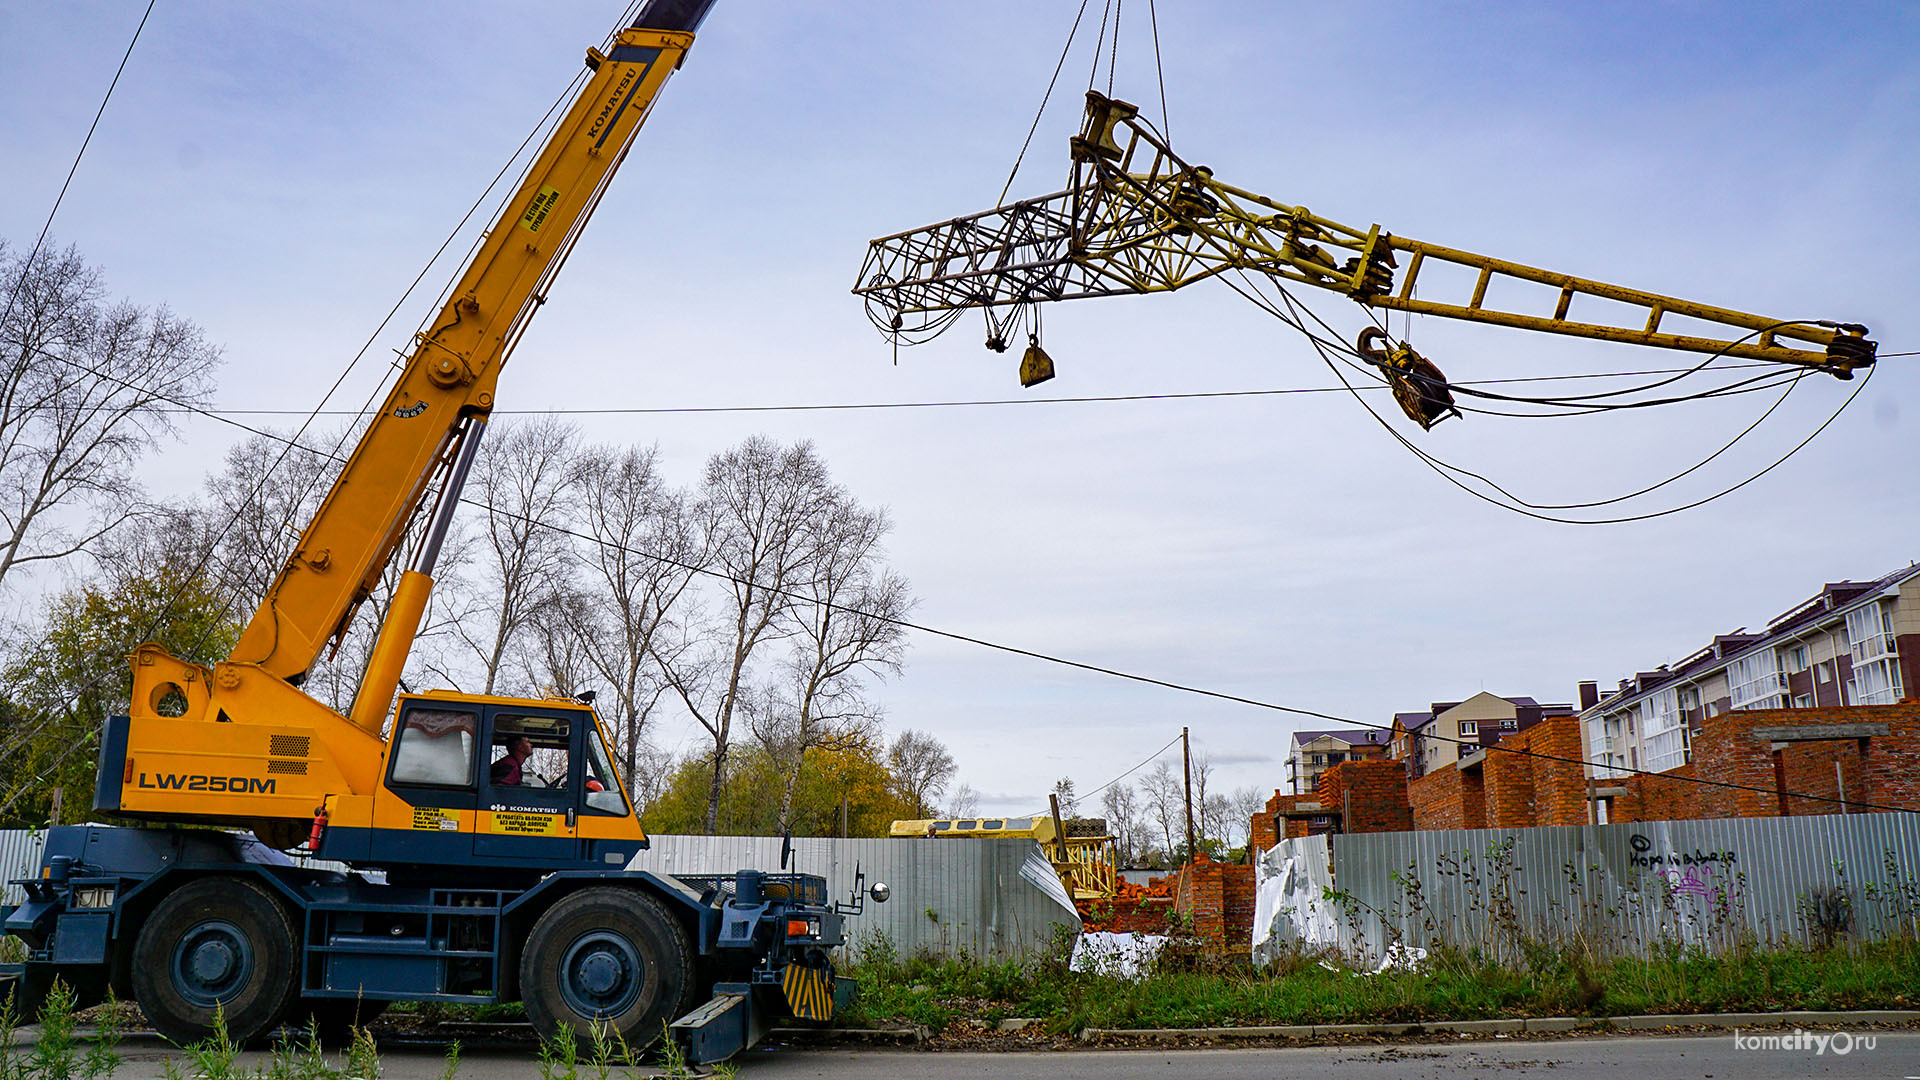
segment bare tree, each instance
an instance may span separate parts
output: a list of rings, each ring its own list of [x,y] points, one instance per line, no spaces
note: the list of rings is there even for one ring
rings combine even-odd
[[[63,559],[83,549],[140,511],[143,503],[132,470],[139,457],[174,432],[173,403],[202,404],[208,399],[219,354],[197,326],[161,307],[143,308],[126,301],[108,302],[103,277],[72,248],[13,258],[0,242],[0,278],[11,288],[0,324],[0,584],[17,567]]]
[[[1158,762],[1141,780],[1139,787],[1150,828],[1158,831],[1162,842],[1161,848],[1170,863],[1179,861],[1179,852],[1185,851],[1184,808],[1184,787],[1182,777],[1164,760]]]
[[[837,496],[824,465],[807,441],[786,447],[757,435],[736,448],[714,456],[708,461],[696,511],[705,536],[710,567],[725,579],[706,627],[682,626],[671,645],[657,642],[649,649],[667,683],[714,742],[704,829],[716,833],[735,716],[743,699],[753,694],[754,661],[761,646],[795,631],[788,614],[816,559],[810,545],[815,536],[806,526]]]
[[[979,808],[979,793],[970,784],[963,782],[953,789],[946,813],[951,818],[967,818],[976,816]]]
[[[1071,777],[1062,777],[1055,782],[1052,789],[1052,795],[1058,801],[1060,813],[1063,819],[1070,819],[1077,816],[1078,804],[1075,785]]]
[[[842,491],[803,527],[811,534],[803,546],[812,553],[812,564],[799,589],[801,602],[793,606],[791,648],[780,666],[783,688],[754,718],[753,732],[775,761],[783,781],[777,827],[783,832],[790,826],[795,791],[807,750],[842,747],[862,742],[879,728],[880,712],[865,696],[864,678],[899,671],[907,638],[902,622],[912,603],[907,582],[881,565],[881,542],[890,525],[883,512],[863,509]]]
[[[575,473],[580,505],[579,529],[592,539],[585,547],[583,579],[575,603],[567,605],[571,624],[557,627],[571,636],[591,672],[611,693],[599,709],[613,731],[624,774],[630,785],[639,785],[638,770],[648,764],[644,725],[667,687],[649,657],[706,561],[702,531],[695,528],[684,495],[670,487],[658,471],[656,450],[595,446],[579,453]]]
[[[1109,833],[1114,835],[1118,861],[1125,866],[1138,865],[1146,847],[1140,799],[1133,787],[1125,784],[1112,784],[1102,794],[1102,805],[1108,824]]]
[[[1266,800],[1259,788],[1250,785],[1235,789],[1227,798],[1227,820],[1230,827],[1224,837],[1228,847],[1239,847],[1250,843],[1253,815],[1264,812]]]
[[[888,750],[889,769],[904,798],[917,817],[924,818],[933,812],[956,770],[951,753],[936,737],[928,733],[910,729],[899,733]]]
[[[504,424],[488,432],[480,447],[475,468],[476,494],[487,505],[476,542],[475,570],[469,587],[477,591],[467,616],[453,630],[462,647],[462,659],[477,665],[478,692],[493,694],[505,675],[512,681],[514,651],[544,607],[559,601],[567,586],[573,552],[565,534],[547,526],[567,519],[574,490],[571,460],[575,429],[549,417],[521,424]],[[435,673],[459,686],[459,679],[451,663],[435,663]]]

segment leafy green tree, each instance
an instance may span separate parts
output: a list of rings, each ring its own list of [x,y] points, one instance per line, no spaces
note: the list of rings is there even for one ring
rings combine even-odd
[[[0,824],[15,827],[48,823],[53,789],[62,788],[61,824],[85,820],[91,812],[99,734],[107,716],[123,713],[132,687],[128,654],[145,640],[157,641],[176,656],[208,664],[230,653],[241,628],[227,613],[225,601],[203,576],[193,575],[183,560],[163,560],[148,569],[108,569],[100,578],[52,596],[46,603],[40,632],[17,644],[0,676],[0,737],[9,752],[0,758]]]
[[[884,837],[893,820],[910,816],[910,806],[900,795],[893,778],[872,742],[856,741],[846,745],[812,750],[804,757],[791,808],[793,833],[797,836],[839,836],[842,798],[847,806],[848,836]],[[757,745],[731,753],[722,780],[717,833],[723,835],[778,835],[780,808],[775,793],[782,789],[782,764]],[[682,760],[662,785],[661,794],[642,814],[643,826],[650,832],[665,834],[704,833],[712,776],[712,762],[697,755]]]

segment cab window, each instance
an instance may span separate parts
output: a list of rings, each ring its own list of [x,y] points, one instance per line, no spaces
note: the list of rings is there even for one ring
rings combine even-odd
[[[584,785],[586,789],[585,806],[591,813],[625,816],[628,812],[625,800],[604,744],[597,731],[590,728],[586,731],[587,763]]]
[[[412,707],[405,712],[393,754],[391,783],[441,787],[471,787],[474,783],[474,767],[477,715],[472,711],[419,707]]]
[[[570,750],[572,720],[558,717],[501,713],[494,717],[492,744],[490,751],[489,781],[492,786],[538,789],[564,789],[568,784],[572,765]]]

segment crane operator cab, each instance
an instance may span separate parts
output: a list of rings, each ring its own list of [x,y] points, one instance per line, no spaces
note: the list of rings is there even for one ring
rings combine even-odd
[[[412,866],[468,866],[507,878],[571,869],[619,869],[647,844],[612,760],[605,734],[592,707],[572,699],[520,699],[431,692],[400,697],[386,750],[381,785],[371,797],[329,796],[316,824],[316,856],[401,872]]]

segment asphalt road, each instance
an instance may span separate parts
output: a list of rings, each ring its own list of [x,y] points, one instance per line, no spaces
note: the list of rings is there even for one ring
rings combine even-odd
[[[1539,1075],[1568,1080],[1800,1080],[1819,1077],[1920,1080],[1920,1031],[1867,1031],[1877,1045],[1854,1044],[1843,1054],[1835,1042],[1826,1047],[1750,1048],[1735,1045],[1735,1035],[1587,1037],[1534,1041],[1482,1038],[1469,1041],[1265,1049],[1113,1050],[977,1053],[774,1048],[752,1051],[735,1062],[740,1077],[836,1080],[1043,1077],[1047,1080],[1125,1080],[1177,1076],[1185,1080],[1252,1080],[1269,1077],[1383,1080]],[[539,1076],[539,1066],[529,1046],[499,1045],[464,1050],[455,1080],[526,1080]],[[442,1046],[388,1044],[382,1047],[382,1080],[438,1080],[446,1066]],[[179,1055],[155,1038],[132,1038],[121,1045],[124,1062],[115,1080],[161,1080],[165,1059]],[[650,1075],[644,1071],[613,1076],[618,1080]],[[257,1064],[260,1055],[247,1054],[242,1064]],[[184,1076],[192,1076],[187,1062],[176,1061]],[[593,1080],[590,1070],[580,1069],[580,1080]],[[1757,1035],[1781,1035],[1778,1028]]]

